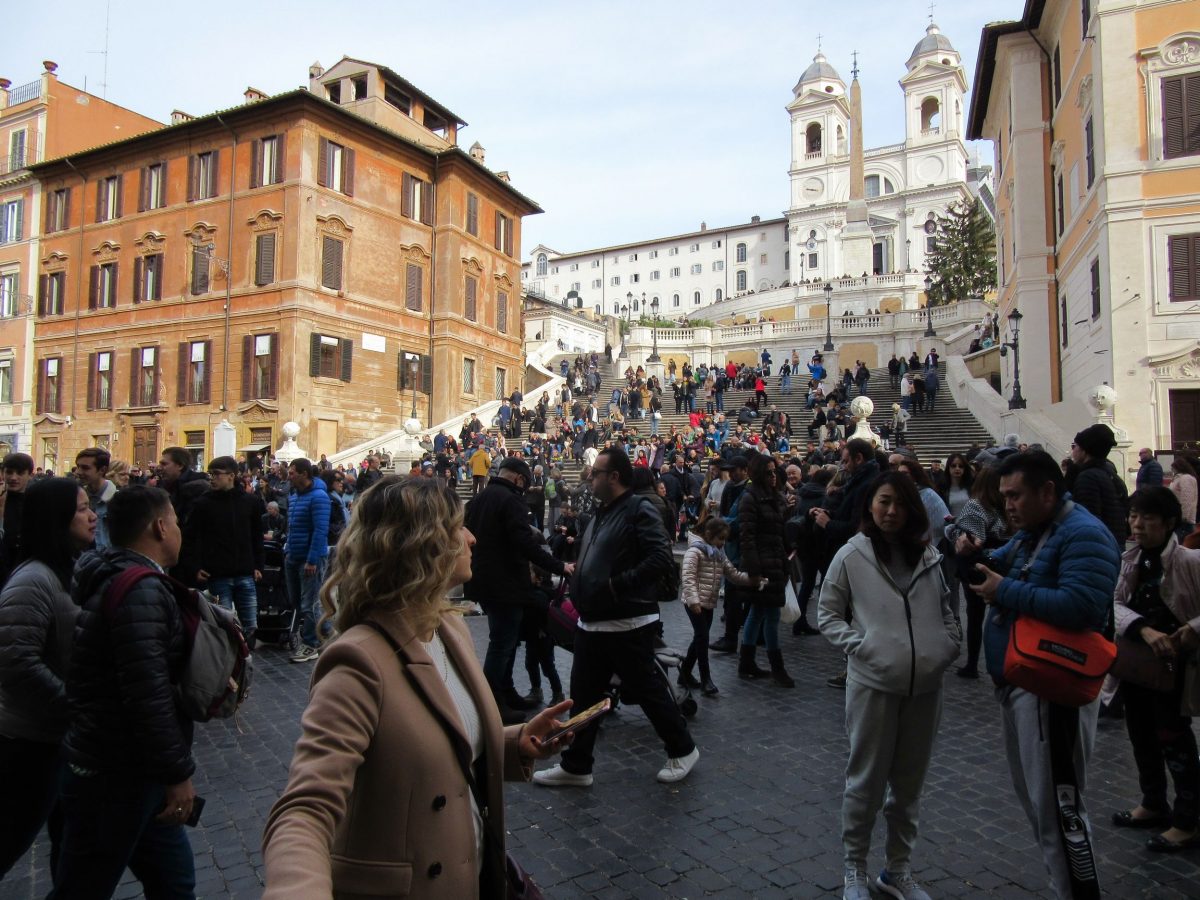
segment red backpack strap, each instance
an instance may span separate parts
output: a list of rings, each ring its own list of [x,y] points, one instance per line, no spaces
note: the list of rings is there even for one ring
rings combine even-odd
[[[147,577],[163,577],[161,572],[147,566],[131,566],[121,572],[110,581],[104,593],[101,610],[106,617],[111,617],[130,591],[138,582]]]

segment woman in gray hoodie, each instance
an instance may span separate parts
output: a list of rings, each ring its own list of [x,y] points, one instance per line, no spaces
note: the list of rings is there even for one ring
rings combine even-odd
[[[819,606],[819,630],[848,657],[846,720],[850,748],[842,810],[842,835],[845,858],[844,900],[868,900],[870,883],[885,894],[904,900],[929,900],[929,895],[912,880],[911,855],[916,841],[919,803],[941,714],[943,674],[959,653],[960,632],[940,565],[941,555],[925,541],[929,525],[925,508],[912,480],[901,472],[887,472],[868,488],[859,532],[834,556],[822,587]],[[887,864],[877,879],[868,879],[866,868],[872,829],[887,796]]]

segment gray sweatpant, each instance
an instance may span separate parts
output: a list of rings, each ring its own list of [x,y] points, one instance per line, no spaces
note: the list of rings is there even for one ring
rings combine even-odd
[[[1088,760],[1094,747],[1099,699],[1077,710],[1057,707],[1024,690],[1010,686],[997,689],[996,694],[1001,706],[1006,753],[1016,794],[1032,826],[1051,879],[1052,888],[1059,900],[1100,896],[1089,821],[1084,800]],[[1052,757],[1057,756],[1060,779],[1055,779]]]
[[[875,820],[882,806],[887,825],[886,866],[890,873],[907,872],[911,867],[911,857],[918,833],[919,804],[942,711],[942,689],[912,697],[883,692],[849,681],[846,688],[846,724],[850,747],[842,809],[842,837],[846,867],[865,868]]]

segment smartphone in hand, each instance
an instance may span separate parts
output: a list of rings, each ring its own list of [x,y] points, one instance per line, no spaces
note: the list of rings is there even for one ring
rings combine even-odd
[[[577,732],[597,721],[611,710],[611,699],[607,697],[598,703],[574,716],[561,724],[542,739],[542,743],[549,743],[561,737],[569,732]]]
[[[184,824],[189,827],[197,827],[206,802],[203,797],[198,795],[193,798],[190,817]]]

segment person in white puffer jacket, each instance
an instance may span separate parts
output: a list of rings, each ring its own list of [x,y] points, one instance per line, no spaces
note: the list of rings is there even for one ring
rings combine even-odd
[[[912,480],[904,473],[892,471],[880,476],[867,490],[861,529],[834,556],[822,586],[818,622],[820,631],[847,656],[846,723],[850,747],[842,809],[842,838],[845,862],[844,900],[869,900],[869,884],[898,900],[929,900],[929,895],[912,879],[911,858],[917,837],[920,799],[941,715],[943,674],[958,655],[961,635],[941,568],[941,554],[927,545],[928,515]],[[886,866],[877,878],[869,880],[866,868],[873,826],[886,797]]]
[[[704,696],[715,696],[719,691],[710,676],[708,645],[710,628],[723,577],[740,586],[748,587],[757,583],[750,575],[737,569],[727,558],[723,549],[730,530],[730,525],[717,515],[705,520],[698,532],[689,533],[689,544],[681,565],[681,598],[692,624],[694,636],[682,664],[678,682],[681,686],[701,688]],[[699,663],[700,681],[696,681],[692,674],[693,667]]]

